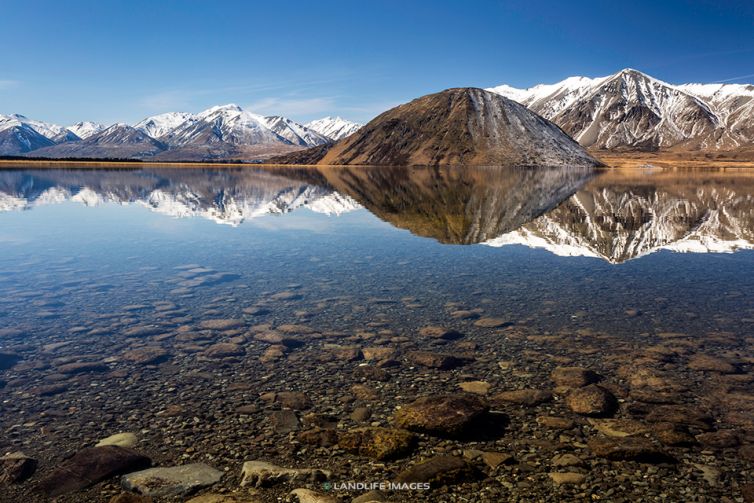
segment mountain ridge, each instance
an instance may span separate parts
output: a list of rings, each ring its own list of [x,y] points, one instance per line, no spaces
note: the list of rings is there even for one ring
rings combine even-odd
[[[518,101],[533,111],[554,122],[585,147],[595,150],[622,150],[732,151],[751,145],[754,140],[754,86],[737,84],[670,84],[634,69],[626,68],[612,75],[597,78],[570,77],[554,84],[541,84],[525,89],[519,89],[504,84],[488,90]]]

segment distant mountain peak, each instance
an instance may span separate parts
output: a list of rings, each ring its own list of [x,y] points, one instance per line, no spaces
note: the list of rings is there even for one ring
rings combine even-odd
[[[334,141],[337,141],[350,135],[359,130],[363,126],[361,124],[344,119],[339,116],[329,116],[309,122],[304,126]]]
[[[73,133],[81,139],[85,139],[104,130],[105,126],[101,124],[90,121],[81,121],[68,127],[67,130]]]
[[[625,68],[612,75],[598,78],[570,77],[555,84],[542,84],[526,89],[518,89],[504,84],[488,89],[519,102],[533,111],[554,122],[584,146],[597,149],[629,149],[652,150],[673,148],[677,150],[710,151],[749,148],[754,140],[754,86],[749,90],[745,84],[696,84],[672,85],[633,68]]]

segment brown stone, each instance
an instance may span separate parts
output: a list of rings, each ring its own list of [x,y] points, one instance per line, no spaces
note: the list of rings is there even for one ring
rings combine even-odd
[[[65,374],[76,374],[92,372],[104,372],[110,369],[106,364],[99,362],[79,362],[75,363],[65,364],[57,367],[58,372]]]
[[[423,397],[397,410],[393,419],[396,426],[414,431],[443,436],[455,436],[463,434],[475,421],[488,411],[488,405],[482,398],[468,394],[452,394],[450,395],[438,395]]]
[[[463,360],[450,355],[443,354],[426,351],[412,351],[407,354],[408,360],[417,365],[440,370],[450,370],[464,364]]]
[[[584,415],[595,416],[608,416],[614,414],[618,407],[618,402],[615,396],[609,390],[594,384],[583,387],[574,389],[566,396],[566,403],[573,412]]]
[[[556,385],[561,387],[572,388],[582,387],[599,381],[599,376],[593,371],[588,369],[577,367],[556,367],[551,374],[551,378]]]
[[[466,482],[478,479],[480,474],[473,466],[461,458],[453,456],[439,455],[414,465],[401,473],[396,477],[396,481],[400,483],[429,483],[434,486],[448,485],[461,482]]]
[[[459,386],[463,391],[480,395],[485,395],[489,392],[491,385],[484,381],[467,381],[459,384]]]
[[[741,492],[744,502],[745,503],[754,503],[754,483],[741,484]]]
[[[35,472],[37,465],[37,461],[25,455],[21,452],[14,452],[0,457],[0,487],[4,484],[20,483],[29,478]]]
[[[383,360],[391,358],[395,354],[395,349],[391,347],[366,347],[362,348],[362,352],[364,359],[369,361],[376,360]]]
[[[686,426],[670,423],[652,423],[652,432],[655,438],[660,441],[663,445],[675,447],[696,445],[697,441],[689,432]]]
[[[424,326],[419,331],[419,336],[437,339],[450,340],[456,340],[464,336],[459,331],[438,326]]]
[[[733,373],[737,370],[735,365],[724,359],[705,354],[697,354],[692,356],[689,360],[688,366],[693,370],[701,371],[725,373]]]
[[[586,476],[585,474],[574,472],[550,472],[549,476],[553,482],[557,485],[574,485],[579,484],[583,482]]]
[[[509,326],[513,324],[509,321],[501,318],[487,317],[478,318],[474,323],[475,326],[483,328],[499,328]]]
[[[613,461],[635,461],[649,463],[655,463],[668,462],[673,461],[671,457],[658,447],[650,440],[644,437],[625,437],[621,438],[613,437],[594,437],[586,441],[589,447],[595,455],[606,458]]]
[[[650,422],[661,422],[685,425],[694,428],[704,431],[710,431],[714,422],[714,418],[697,407],[690,405],[660,405],[653,408],[646,416],[646,420]]]
[[[351,387],[351,390],[355,398],[359,400],[370,401],[377,400],[379,397],[378,391],[369,386],[360,384],[356,384]]]
[[[311,408],[313,404],[305,393],[293,391],[282,391],[284,392],[269,393],[261,396],[262,400],[272,403],[279,403],[282,407],[294,410],[305,410]]]
[[[719,448],[729,448],[738,447],[741,442],[741,434],[735,430],[720,430],[712,432],[704,433],[696,435],[696,440],[701,444],[708,447]]]
[[[169,353],[165,350],[159,347],[142,347],[144,348],[139,348],[125,352],[122,356],[124,360],[139,364],[147,365],[160,363],[166,361],[169,357]]]
[[[414,447],[416,439],[412,433],[402,429],[374,427],[368,427],[354,429],[343,433],[338,436],[338,446],[352,453],[380,460],[396,459],[408,455]]]
[[[498,393],[491,397],[491,402],[495,403],[506,402],[531,407],[548,402],[552,400],[552,394],[549,390],[529,389],[519,389]]]
[[[204,320],[199,323],[200,328],[204,329],[213,330],[217,330],[222,331],[240,328],[244,326],[245,322],[240,319],[212,319],[208,320]]]
[[[244,348],[237,344],[228,342],[216,343],[207,348],[203,353],[207,358],[219,358],[236,357],[245,355],[245,351]]]
[[[116,446],[103,446],[83,449],[65,461],[39,483],[39,489],[49,497],[54,497],[71,492],[80,490],[116,475],[127,473],[149,467],[151,463],[150,459],[130,449]]]
[[[152,497],[139,495],[132,493],[123,493],[112,497],[109,501],[109,503],[151,503],[154,501]]]
[[[507,453],[494,452],[490,452],[482,452],[481,457],[482,461],[488,466],[493,469],[495,469],[499,466],[503,464],[511,464],[514,460],[513,456]]]
[[[567,418],[550,416],[538,416],[537,419],[537,423],[543,426],[556,429],[570,429],[576,426],[573,420]]]
[[[303,443],[320,447],[330,447],[338,443],[338,436],[336,430],[316,427],[305,431],[298,434],[298,440]]]

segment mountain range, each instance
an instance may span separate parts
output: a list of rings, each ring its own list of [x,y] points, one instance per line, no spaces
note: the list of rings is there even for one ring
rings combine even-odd
[[[526,89],[519,89],[504,84],[488,89],[519,102],[543,117],[555,123],[583,146],[593,150],[658,150],[715,152],[754,151],[754,84],[692,84],[672,85],[633,69],[624,69],[612,75],[598,78],[571,77],[554,84],[542,84]]]
[[[17,114],[6,116],[0,115],[0,155],[27,155],[33,157],[60,158],[103,158],[169,160],[255,160],[300,149],[332,143],[357,130],[361,125],[338,117],[327,117],[302,125],[286,117],[257,115],[232,104],[213,107],[198,114],[177,112],[161,114],[147,118],[133,125],[118,123],[108,127],[94,122],[79,122],[67,128],[31,119]]]
[[[440,110],[436,97],[434,103],[420,111],[415,100],[378,116],[384,120],[379,128],[361,129],[361,125],[336,117],[326,117],[303,125],[283,116],[263,116],[246,111],[235,105],[216,106],[197,114],[174,112],[149,117],[133,125],[115,124],[109,127],[92,122],[80,122],[67,128],[17,115],[0,115],[0,155],[20,155],[53,158],[128,158],[169,161],[231,160],[256,161],[309,148],[317,149],[289,158],[309,164],[322,159],[338,163],[373,161],[390,162],[411,158],[417,162],[441,158],[447,160],[465,150],[496,152],[491,161],[506,148],[500,137],[488,137],[490,120],[503,109],[492,110],[490,99],[455,100],[454,109],[443,109],[443,121],[427,114]],[[754,156],[754,84],[670,84],[633,69],[624,69],[612,75],[597,78],[571,77],[554,84],[540,84],[525,90],[503,84],[486,90],[524,105],[529,111],[553,123],[583,146],[598,156],[601,151],[665,151],[681,153]],[[401,138],[404,132],[396,129],[395,114],[402,114],[401,127],[411,126],[414,136]],[[380,145],[392,134],[398,148],[389,156]],[[473,117],[468,110],[477,106],[489,108],[490,115]],[[475,127],[463,127],[458,113],[465,113]],[[407,120],[410,113],[422,113],[425,120],[421,122]]]

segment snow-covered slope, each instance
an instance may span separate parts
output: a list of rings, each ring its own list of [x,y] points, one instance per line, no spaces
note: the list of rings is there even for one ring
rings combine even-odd
[[[52,140],[42,135],[29,125],[20,123],[12,124],[9,121],[4,123],[0,123],[0,134],[0,155],[17,155],[36,150],[37,149],[54,145]],[[2,121],[2,116],[0,116],[0,121]]]
[[[144,133],[126,124],[115,124],[98,133],[93,135],[82,141],[63,143],[39,149],[34,152],[36,156],[52,158],[150,158],[166,149],[165,145]]]
[[[613,75],[599,78],[571,77],[553,85],[538,85],[528,89],[518,89],[505,85],[494,87],[490,90],[526,105],[531,110],[556,123],[584,146],[602,149],[629,148],[652,149],[676,147],[688,149],[715,150],[733,149],[754,141],[754,86],[731,84],[693,84],[675,85],[664,82],[633,69],[625,69]]]
[[[31,119],[23,115],[17,114],[6,115],[0,115],[0,132],[1,130],[20,125],[25,125],[30,127],[43,136],[49,139],[52,139],[64,132],[65,128],[61,126],[37,120]]]
[[[170,112],[149,117],[134,125],[134,128],[140,130],[153,138],[158,139],[170,133],[177,128],[187,122],[193,123],[198,120],[196,116],[190,113],[182,112]]]
[[[290,142],[267,127],[264,117],[244,110],[235,104],[212,107],[198,114],[195,121],[185,122],[164,137],[166,141],[171,146],[226,143],[237,145],[241,144],[248,145],[276,143],[290,144]]]
[[[328,116],[308,123],[304,126],[334,141],[337,141],[352,134],[361,128],[362,124],[349,121],[338,116],[334,117]]]
[[[311,147],[331,143],[331,139],[315,131],[292,120],[281,116],[268,116],[264,118],[264,124],[270,129],[293,144],[305,147]]]
[[[83,140],[88,138],[104,130],[105,126],[101,124],[95,122],[87,121],[82,121],[68,127],[67,130],[72,132],[78,137]]]

